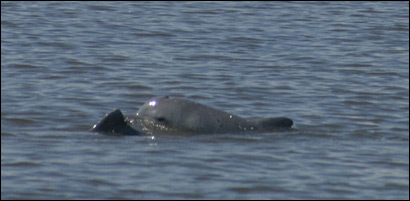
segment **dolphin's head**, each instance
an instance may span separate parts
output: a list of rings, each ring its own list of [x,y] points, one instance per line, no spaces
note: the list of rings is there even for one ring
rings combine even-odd
[[[172,98],[168,96],[163,96],[154,98],[145,103],[138,111],[136,115],[144,120],[144,121],[154,125],[166,126],[173,127],[179,119],[181,112],[182,106],[179,104]]]
[[[167,96],[160,96],[152,99],[145,103],[138,111],[136,115],[142,119],[144,126],[152,129],[167,130],[179,131],[186,132],[195,132],[202,127],[207,127],[206,120],[210,119],[208,110],[209,108],[195,102],[184,99],[179,98],[175,98]],[[201,125],[204,124],[205,126]]]

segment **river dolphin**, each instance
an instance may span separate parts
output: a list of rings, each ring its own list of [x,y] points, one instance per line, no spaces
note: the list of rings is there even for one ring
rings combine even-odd
[[[235,115],[186,99],[167,96],[162,96],[151,99],[142,106],[135,115],[123,115],[121,111],[117,109],[109,113],[91,129],[92,132],[107,133],[117,133],[127,135],[147,135],[161,133],[172,133],[207,134],[228,133],[249,132],[256,131],[260,132],[276,130],[282,128],[289,128],[294,124],[291,119],[284,117],[277,117],[262,119],[245,119]]]

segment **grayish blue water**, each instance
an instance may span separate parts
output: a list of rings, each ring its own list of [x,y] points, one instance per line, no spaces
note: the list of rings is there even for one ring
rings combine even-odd
[[[13,2],[1,2],[1,199],[404,199],[409,200],[409,2],[111,2]],[[134,114],[145,101],[157,95],[170,95],[187,98],[244,117],[288,116],[294,120],[295,128],[289,131],[270,133],[176,136],[132,137],[105,136],[86,131],[109,111],[119,107],[125,114]]]

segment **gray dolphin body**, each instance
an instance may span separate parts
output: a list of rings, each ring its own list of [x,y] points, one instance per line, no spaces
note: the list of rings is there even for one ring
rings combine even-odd
[[[253,131],[267,131],[276,130],[282,128],[289,128],[294,124],[291,119],[284,117],[278,117],[262,119],[246,119],[202,104],[185,99],[166,96],[162,96],[150,100],[143,105],[138,111],[136,115],[130,115],[124,116],[119,109],[117,109],[109,113],[98,123],[90,130],[94,132],[111,133],[119,133],[127,135],[140,135],[162,133],[179,133],[208,134]]]

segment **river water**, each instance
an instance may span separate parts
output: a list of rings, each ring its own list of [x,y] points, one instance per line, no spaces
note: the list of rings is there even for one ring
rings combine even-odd
[[[409,2],[100,2],[13,2],[1,2],[1,199],[402,199],[409,200]],[[294,129],[269,133],[231,133],[220,135],[204,135],[132,137],[99,135],[87,131],[108,112],[118,107],[126,114],[134,114],[145,101],[160,95],[168,95],[190,99],[246,118],[257,117],[287,116],[295,122]]]

